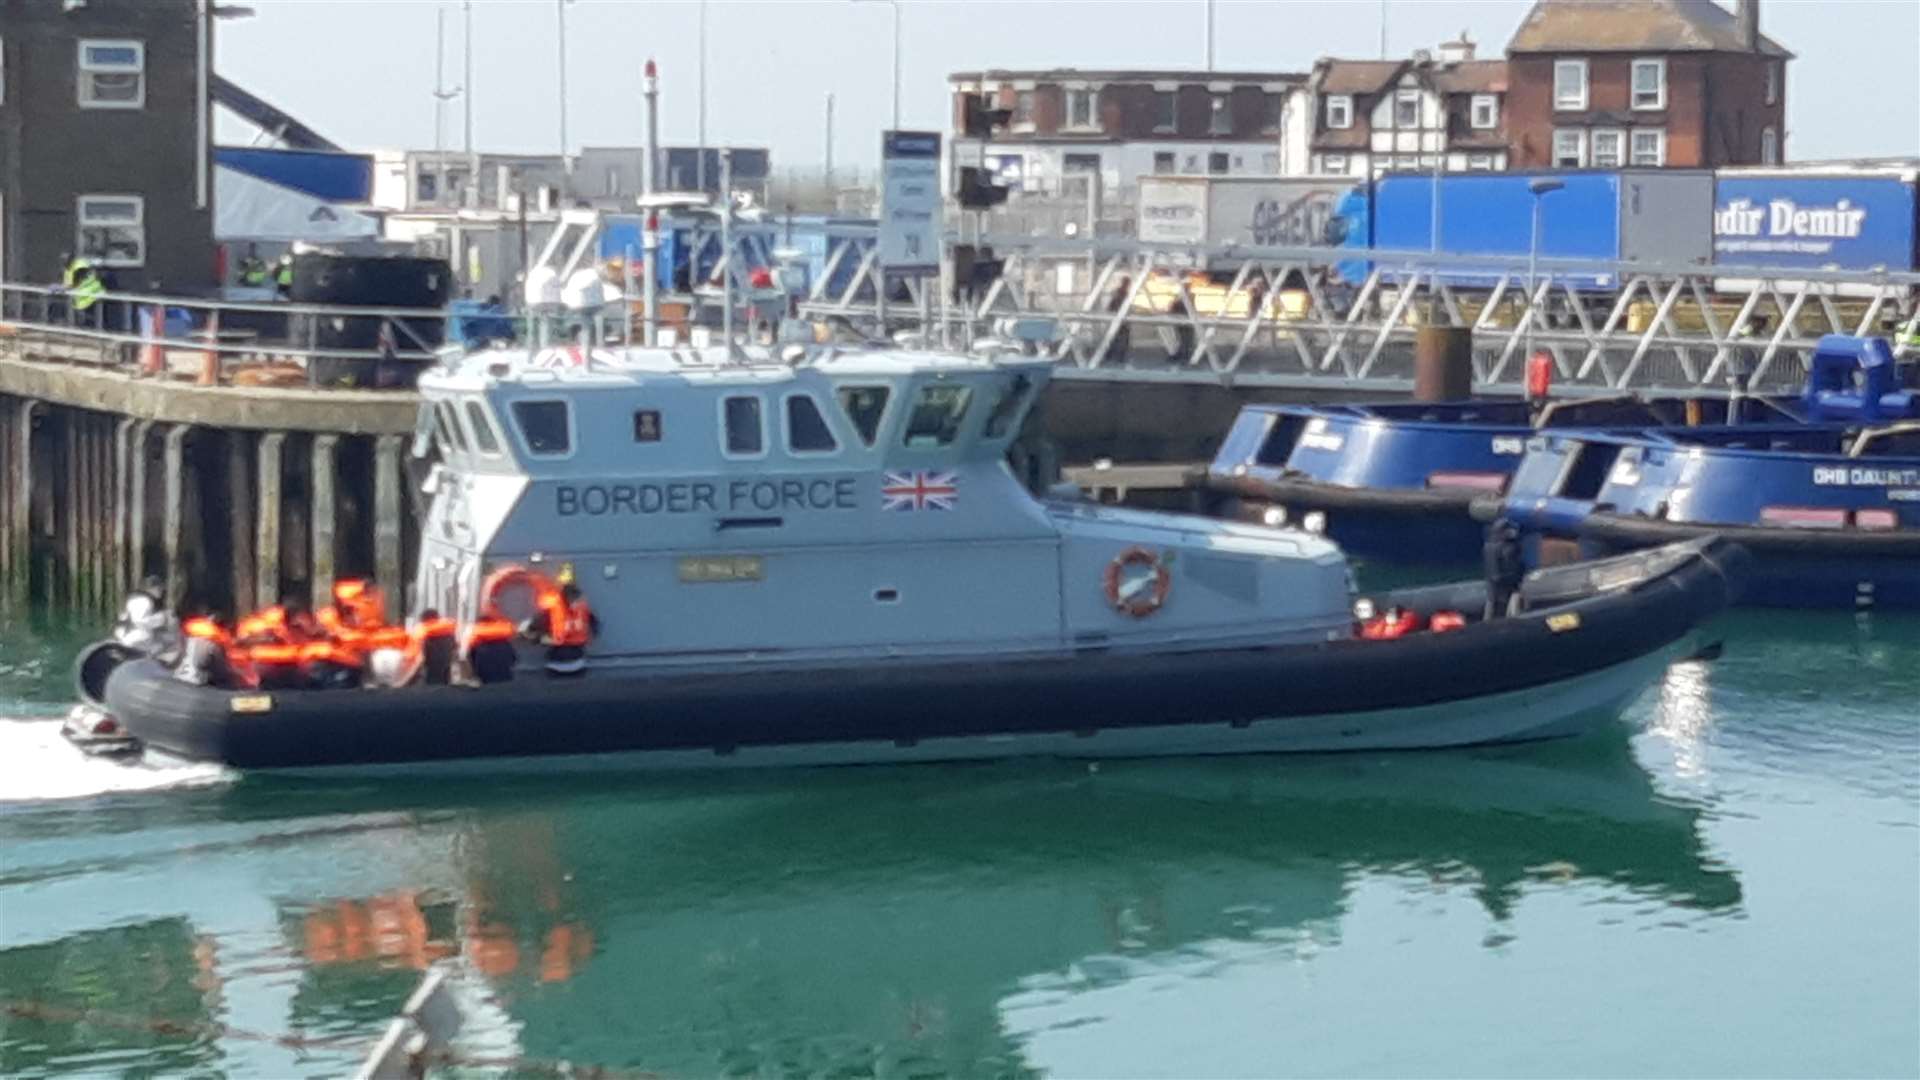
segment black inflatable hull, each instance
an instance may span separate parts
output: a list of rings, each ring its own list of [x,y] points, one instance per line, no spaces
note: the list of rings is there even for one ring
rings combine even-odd
[[[1713,534],[1738,543],[1753,555],[1753,565],[1741,602],[1757,607],[1920,610],[1920,531],[1825,530],[1759,526],[1726,526],[1670,521],[1597,510],[1582,519],[1579,535],[1586,549],[1601,556],[1647,549]]]
[[[1537,574],[1526,586],[1531,610],[1515,617],[1391,641],[1353,641],[1156,654],[1092,652],[1067,657],[934,663],[890,661],[854,667],[659,674],[600,671],[573,680],[533,676],[482,688],[426,687],[384,691],[236,692],[184,684],[150,661],[130,663],[112,673],[105,696],[113,713],[151,747],[181,757],[252,769],[412,766],[422,763],[641,754],[657,765],[820,764],[1047,755],[1084,757],[1438,747],[1569,735],[1613,717],[1687,647],[1700,624],[1732,602],[1745,557],[1737,546],[1708,541]],[[1392,598],[1419,608],[1475,610],[1486,594],[1478,583],[1405,591]]]

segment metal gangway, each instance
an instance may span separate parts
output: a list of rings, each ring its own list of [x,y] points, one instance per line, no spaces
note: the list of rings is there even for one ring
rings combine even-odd
[[[1885,334],[1903,359],[1920,355],[1920,274],[1598,262],[1344,248],[1171,247],[1116,240],[986,235],[969,246],[994,252],[988,276],[956,269],[951,246],[938,279],[891,280],[882,306],[874,251],[841,246],[798,308],[803,317],[844,321],[964,348],[1014,318],[1056,319],[1062,332],[1051,348],[1065,378],[1398,390],[1411,387],[1414,339],[1422,326],[1470,327],[1475,384],[1495,390],[1519,385],[1531,350],[1551,354],[1558,385],[1570,392],[1786,390],[1799,387],[1822,334]]]

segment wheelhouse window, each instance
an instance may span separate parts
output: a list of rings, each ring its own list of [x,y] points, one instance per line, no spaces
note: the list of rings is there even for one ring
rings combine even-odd
[[[839,449],[837,440],[815,401],[809,394],[792,394],[785,399],[786,436],[788,452],[798,454],[822,454],[835,452]]]
[[[951,444],[957,437],[972,395],[971,387],[949,384],[932,384],[920,388],[903,434],[903,445],[909,448],[943,447]]]
[[[442,401],[436,405],[437,421],[441,440],[446,445],[442,448],[464,453],[469,449],[453,406],[450,402]]]
[[[143,265],[145,252],[144,200],[141,196],[123,195],[81,195],[76,202],[77,252],[98,265],[112,267],[135,267]]]
[[[484,406],[478,400],[468,400],[465,406],[467,418],[475,448],[484,456],[498,456],[501,451],[500,442],[494,429],[491,418]]]
[[[765,454],[765,437],[761,399],[756,396],[741,395],[725,397],[722,404],[725,454],[731,457],[755,457]]]
[[[536,456],[564,456],[571,452],[571,428],[569,408],[564,401],[516,401],[510,406],[513,418],[529,453]]]
[[[1031,389],[1032,382],[1026,375],[1017,375],[1002,390],[985,424],[984,436],[991,439],[1001,438],[1008,434],[1014,420],[1018,415]]]
[[[145,92],[144,43],[139,41],[83,39],[78,42],[78,103],[80,107],[94,109],[139,109],[144,107]]]
[[[874,445],[890,398],[890,388],[885,386],[845,386],[837,389],[837,398],[840,406],[863,443],[870,447]]]
[[[1554,107],[1561,111],[1580,111],[1588,108],[1588,65],[1584,59],[1556,61],[1554,67]]]
[[[1667,65],[1663,58],[1633,60],[1631,69],[1632,85],[1632,107],[1636,110],[1661,110],[1667,106]]]

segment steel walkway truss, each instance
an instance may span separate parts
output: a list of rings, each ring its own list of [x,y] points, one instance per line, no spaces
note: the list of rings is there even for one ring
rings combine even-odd
[[[1475,382],[1490,389],[1519,385],[1529,349],[1550,353],[1561,387],[1598,392],[1658,389],[1669,391],[1782,390],[1800,386],[1817,339],[1826,334],[1883,334],[1894,339],[1897,357],[1916,358],[1920,348],[1904,344],[1920,332],[1920,275],[1606,263],[1541,259],[1531,277],[1526,259],[1320,248],[1207,250],[1149,246],[1130,241],[1079,242],[992,236],[983,238],[1004,260],[992,278],[955,285],[950,259],[939,279],[894,279],[883,312],[887,331],[960,346],[988,337],[1008,318],[1051,317],[1062,329],[1051,349],[1071,377],[1295,386],[1321,384],[1389,388],[1411,385],[1413,341],[1422,324],[1472,327]],[[875,250],[839,244],[799,310],[803,317],[844,319],[870,330],[881,323]]]

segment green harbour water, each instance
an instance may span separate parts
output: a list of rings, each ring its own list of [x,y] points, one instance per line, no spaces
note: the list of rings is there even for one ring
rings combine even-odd
[[[83,759],[58,740],[55,720],[70,700],[66,666],[84,628],[0,617],[0,1077],[348,1075],[430,963],[446,964],[466,1016],[455,1075],[555,1075],[561,1061],[661,1076],[1476,1076],[1920,1076],[1920,618],[1741,612],[1722,620],[1723,658],[1678,665],[1615,726],[1577,741],[1466,752],[581,777],[328,782],[232,777],[202,765],[154,771]]]

